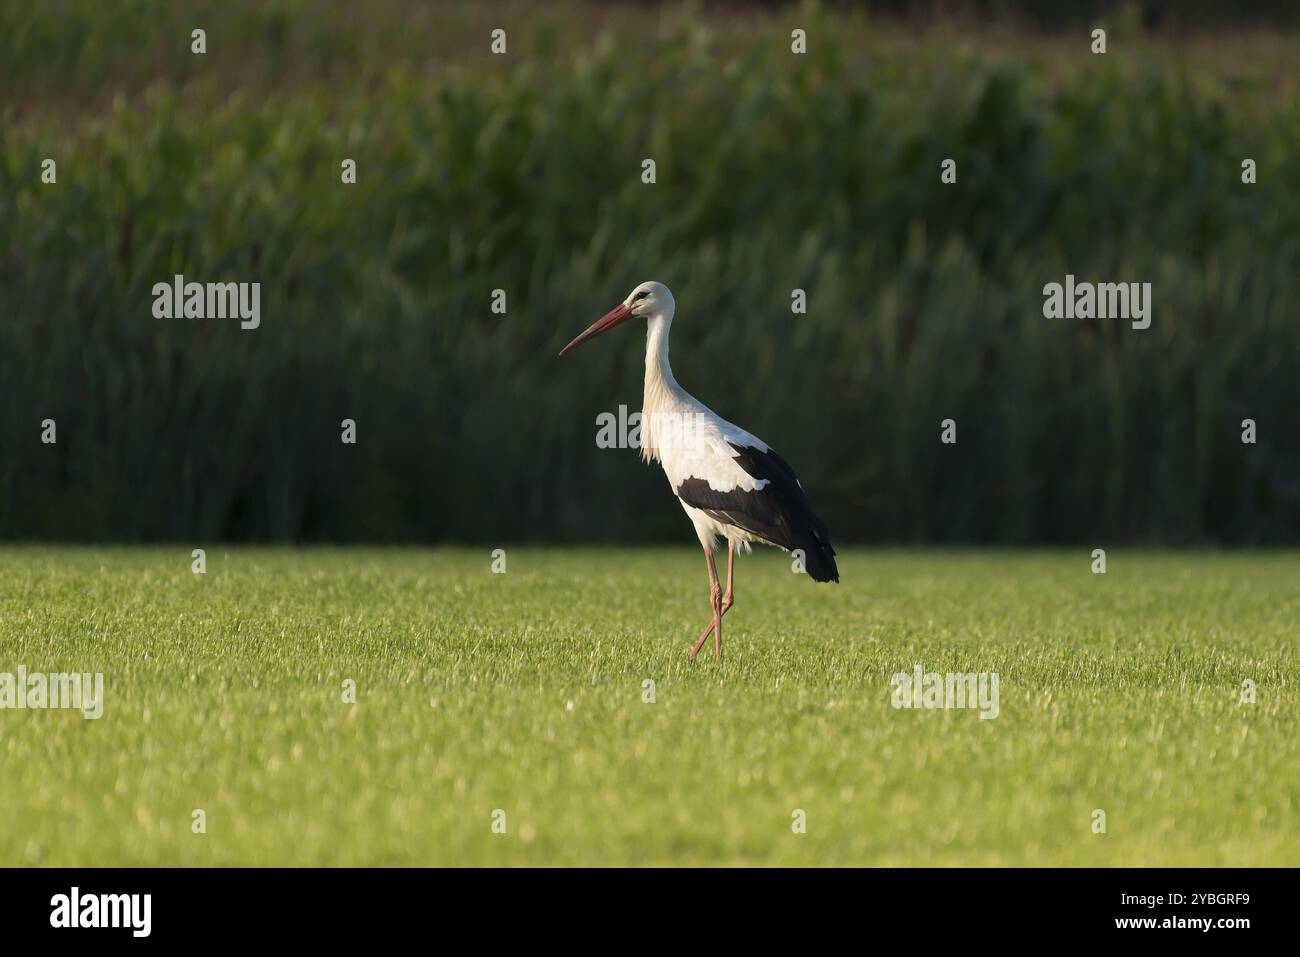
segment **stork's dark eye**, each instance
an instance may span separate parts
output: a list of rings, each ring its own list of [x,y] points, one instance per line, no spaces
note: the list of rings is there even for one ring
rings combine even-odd
[[[649,293],[648,291],[642,291],[637,293],[634,297],[634,301],[642,300],[648,297]]]

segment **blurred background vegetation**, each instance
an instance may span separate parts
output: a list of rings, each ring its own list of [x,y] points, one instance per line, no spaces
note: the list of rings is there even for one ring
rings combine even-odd
[[[640,403],[643,337],[630,326],[559,361],[557,348],[647,278],[675,290],[674,368],[681,383],[720,413],[763,436],[793,462],[838,541],[1044,543],[1293,544],[1300,539],[1300,106],[1294,6],[1150,3],[1057,5],[1034,2],[857,5],[584,3],[95,2],[0,0],[0,538],[45,540],[508,541],[687,541],[690,532],[661,475],[628,451],[596,449],[596,415]],[[1153,282],[1154,323],[1143,333],[1114,320],[1051,322],[1042,317],[1042,286],[1072,273],[1081,279]],[[179,272],[194,281],[260,281],[263,325],[154,319],[151,287]],[[1108,29],[1107,55],[1088,52],[1092,27]],[[489,32],[507,29],[508,54],[489,54]],[[958,421],[958,444],[939,444],[941,419]],[[790,314],[793,288],[808,290],[808,315]],[[808,55],[791,55],[792,28],[808,31]],[[942,159],[958,160],[958,184],[939,183]],[[341,419],[357,420],[358,444],[340,443]],[[207,30],[207,55],[189,52],[193,28]],[[39,442],[44,418],[58,421],[57,445]],[[342,159],[356,159],[358,184],[340,183]],[[507,290],[508,314],[490,312],[492,289]],[[1258,162],[1258,184],[1240,182],[1244,157]],[[1258,445],[1240,441],[1245,417],[1258,421]],[[57,185],[39,181],[45,157],[57,160]],[[656,159],[658,183],[641,184],[643,158]]]

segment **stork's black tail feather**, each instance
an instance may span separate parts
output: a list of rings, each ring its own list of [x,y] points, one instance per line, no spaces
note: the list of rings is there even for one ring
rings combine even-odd
[[[835,559],[835,551],[829,540],[825,527],[810,512],[809,516],[815,525],[804,534],[800,547],[804,553],[804,568],[808,575],[816,582],[839,582],[839,574]]]

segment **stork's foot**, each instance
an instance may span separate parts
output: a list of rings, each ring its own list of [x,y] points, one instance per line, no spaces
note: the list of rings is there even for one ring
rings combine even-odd
[[[690,652],[689,660],[693,661],[711,634],[718,632],[718,637],[715,643],[715,655],[718,662],[722,661],[722,651],[720,629],[721,618],[734,603],[733,591],[729,590],[720,598],[720,607],[715,593],[711,595],[712,603],[715,608],[715,616],[706,627]]]

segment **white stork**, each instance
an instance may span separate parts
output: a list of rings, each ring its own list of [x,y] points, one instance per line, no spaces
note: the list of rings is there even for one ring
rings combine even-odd
[[[715,637],[715,658],[722,661],[722,617],[734,603],[734,558],[738,546],[747,553],[755,541],[802,553],[805,570],[815,582],[840,580],[826,526],[816,517],[800,483],[790,466],[763,441],[717,415],[683,389],[674,378],[669,361],[668,336],[675,310],[675,299],[666,285],[653,281],[642,283],[621,303],[563,347],[560,356],[634,317],[647,319],[647,339],[640,443],[643,460],[660,462],[675,493],[693,525],[705,553],[710,582],[712,618],[689,654],[693,661],[711,632]],[[728,542],[727,590],[723,594],[713,558],[720,539]]]

